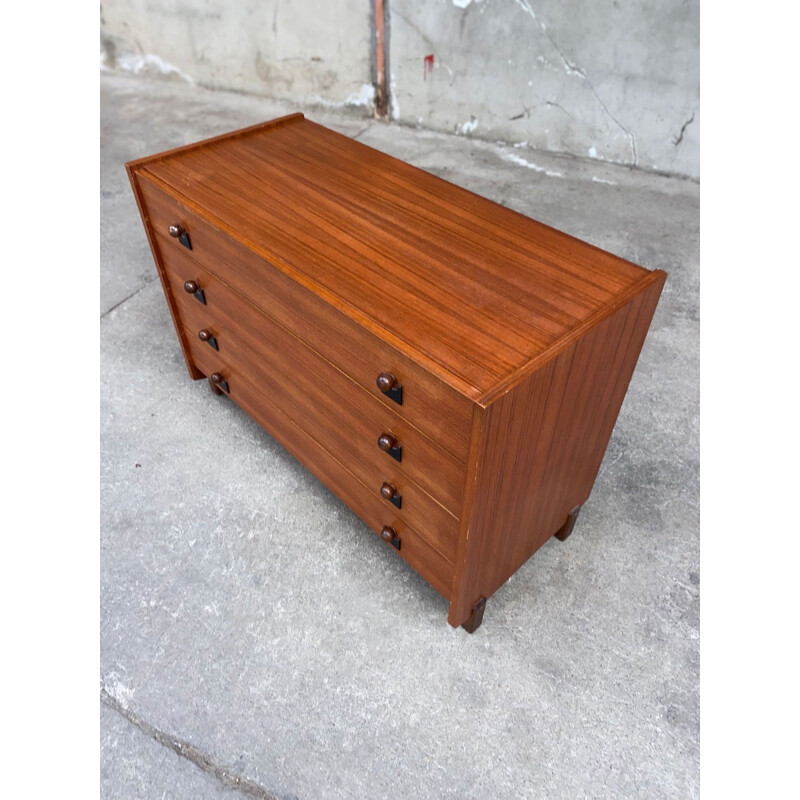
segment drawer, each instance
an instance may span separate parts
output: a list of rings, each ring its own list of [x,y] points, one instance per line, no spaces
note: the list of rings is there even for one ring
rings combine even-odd
[[[399,540],[399,550],[387,543],[387,547],[394,549],[441,594],[449,600],[454,572],[453,564],[410,525],[406,518],[390,504],[385,503],[373,489],[366,486],[327,450],[293,422],[249,383],[236,367],[225,365],[219,354],[208,348],[198,348],[196,366],[206,375],[218,371],[223,374],[228,386],[228,396],[343,501],[378,535],[386,525],[395,531]]]
[[[179,253],[186,255],[217,275],[355,381],[387,408],[398,410],[407,421],[427,434],[459,460],[466,462],[471,430],[472,402],[466,397],[314,294],[308,289],[194,213],[140,172],[137,177],[152,229],[156,233],[162,254]],[[378,389],[375,381],[382,372],[392,374],[402,388],[402,406]],[[169,235],[169,227],[178,223],[189,238],[190,250]]]
[[[416,483],[455,517],[459,515],[465,476],[464,465],[392,410],[380,402],[272,319],[259,311],[212,274],[181,253],[172,253],[162,259],[166,276],[191,347],[210,349],[197,338],[200,330],[209,330],[227,363],[235,361],[254,385],[260,388],[298,424],[346,462],[357,460],[361,478],[367,483],[384,480],[398,474]],[[378,448],[377,440],[384,432],[393,435],[402,449],[400,462]],[[187,279],[197,283],[200,292],[190,295],[183,288]],[[197,302],[201,291],[205,303]]]

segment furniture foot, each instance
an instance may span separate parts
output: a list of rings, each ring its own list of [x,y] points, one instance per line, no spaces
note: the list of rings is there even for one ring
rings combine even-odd
[[[208,377],[208,381],[211,391],[216,395],[222,395],[223,393],[222,389]]]
[[[486,598],[482,596],[477,602],[473,608],[470,617],[461,625],[468,633],[472,634],[481,625],[486,604]]]
[[[559,541],[565,541],[570,535],[573,529],[581,507],[579,504],[571,510],[565,523],[554,535]]]

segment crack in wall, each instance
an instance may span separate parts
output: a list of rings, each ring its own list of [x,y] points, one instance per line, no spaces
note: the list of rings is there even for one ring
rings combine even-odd
[[[626,128],[608,108],[606,104],[600,97],[585,71],[570,61],[549,32],[545,24],[538,17],[535,11],[527,0],[514,0],[535,22],[557,53],[568,75],[576,75],[585,82],[587,86],[603,110],[608,116],[623,132],[628,137],[632,155],[632,166],[638,167],[638,155],[635,136],[632,131]]]
[[[682,141],[686,130],[689,125],[694,122],[695,116],[693,112],[691,116],[692,117],[683,124],[677,137],[672,140],[673,145],[678,146]]]
[[[192,763],[205,772],[213,776],[227,789],[231,789],[256,800],[281,800],[258,784],[214,763],[210,757],[186,741],[170,735],[154,727],[123,705],[103,688],[101,688],[100,697],[102,703],[120,714],[143,733]]]
[[[529,106],[525,106],[523,103],[523,112],[514,116],[507,118],[511,121],[519,120],[524,117],[530,119],[531,111],[541,107],[553,107],[558,109],[567,116],[572,119],[576,119],[568,110],[558,103],[550,100]]]

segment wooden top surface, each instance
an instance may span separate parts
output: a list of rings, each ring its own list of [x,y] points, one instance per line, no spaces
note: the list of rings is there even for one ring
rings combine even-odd
[[[312,122],[298,114],[131,163],[131,167],[171,186],[182,201],[303,284],[473,398],[484,402],[502,392],[620,304],[641,291],[655,274]]]

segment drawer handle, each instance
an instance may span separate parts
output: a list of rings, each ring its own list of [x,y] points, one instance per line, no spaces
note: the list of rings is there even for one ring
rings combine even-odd
[[[206,329],[199,330],[198,336],[200,340],[207,343],[214,349],[218,351],[219,349],[217,341],[210,330]]]
[[[187,280],[184,284],[184,290],[188,293],[193,295],[200,302],[205,305],[206,301],[203,290],[199,286],[197,282],[193,280]]]
[[[383,540],[392,545],[395,549],[400,550],[401,545],[401,541],[396,531],[391,526],[384,526],[381,531],[380,535]]]
[[[222,388],[227,394],[229,391],[229,387],[227,381],[223,377],[221,373],[216,372],[210,375],[209,379],[213,387]]]
[[[384,482],[381,487],[380,492],[381,497],[386,500],[392,502],[400,510],[402,502],[402,497],[394,486],[386,482]]]
[[[168,231],[170,236],[174,238],[178,238],[179,242],[188,249],[192,250],[190,239],[188,234],[184,228],[180,223],[174,223],[169,226]]]
[[[398,444],[396,439],[392,434],[386,433],[382,433],[378,440],[378,445],[380,449],[386,452],[396,460],[399,462],[402,460],[402,445]]]
[[[382,372],[377,376],[376,383],[380,391],[385,394],[396,403],[402,405],[402,386],[397,381],[396,377],[391,372]]]

